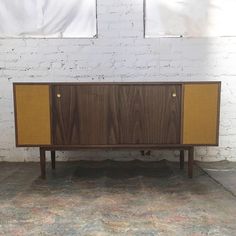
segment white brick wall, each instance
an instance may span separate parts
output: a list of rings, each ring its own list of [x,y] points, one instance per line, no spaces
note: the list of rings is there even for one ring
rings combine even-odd
[[[225,160],[236,161],[236,77],[236,42],[236,38],[169,38],[143,39],[143,5],[142,0],[98,0],[98,29],[99,35],[98,39],[0,39],[0,161],[23,161],[38,160],[38,149],[32,149],[15,148],[12,89],[12,82],[29,81],[33,82],[52,81],[132,81],[193,81],[199,80],[203,81],[222,80],[220,147],[196,148],[196,159],[206,161]],[[130,159],[140,157],[139,151],[128,152],[85,151],[81,152],[70,152],[65,156],[95,159],[100,159],[106,157],[113,157],[117,159]],[[149,160],[165,158],[172,159],[173,152],[153,152],[151,157],[144,157]],[[61,160],[65,154],[60,153]],[[178,156],[177,151],[173,155]]]

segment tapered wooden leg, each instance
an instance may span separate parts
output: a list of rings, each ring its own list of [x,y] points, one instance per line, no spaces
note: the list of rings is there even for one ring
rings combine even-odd
[[[46,178],[46,157],[45,153],[46,155],[46,150],[42,148],[40,148],[40,160],[41,174],[41,178],[44,179]]]
[[[194,157],[194,147],[190,147],[190,149],[188,151],[188,177],[191,178],[193,177],[193,173]]]
[[[180,150],[180,169],[184,169],[184,150]]]
[[[51,165],[52,169],[55,169],[55,161],[56,163],[55,158],[55,151],[51,151]]]

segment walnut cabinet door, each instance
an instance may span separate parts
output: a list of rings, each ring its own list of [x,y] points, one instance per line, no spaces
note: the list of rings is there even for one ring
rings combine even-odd
[[[181,85],[170,85],[126,84],[102,84],[100,85],[84,84],[78,85],[53,85],[52,90],[53,124],[53,145],[102,145],[115,146],[119,145],[164,144],[180,144],[181,114]]]

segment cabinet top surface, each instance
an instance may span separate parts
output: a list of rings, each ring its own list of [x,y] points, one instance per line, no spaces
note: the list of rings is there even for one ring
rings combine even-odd
[[[161,81],[157,82],[16,82],[12,84],[15,85],[57,85],[173,85],[192,84],[221,84],[221,81],[171,81],[163,82],[165,81]]]

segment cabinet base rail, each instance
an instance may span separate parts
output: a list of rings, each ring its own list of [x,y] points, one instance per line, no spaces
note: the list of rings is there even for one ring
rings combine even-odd
[[[187,146],[189,147],[184,147],[178,148],[180,150],[180,158],[179,156],[180,169],[182,170],[184,169],[185,153],[185,149],[188,153],[188,177],[191,178],[193,177],[194,156],[194,147],[192,146]],[[42,179],[46,179],[46,151],[50,151],[51,153],[51,167],[53,171],[56,167],[56,149],[54,149],[46,147],[40,147],[40,161],[41,173],[41,177]],[[157,148],[160,149],[169,149],[167,148]],[[68,148],[64,149],[67,150],[71,150]],[[174,149],[178,149],[176,148],[174,148]],[[58,149],[61,150],[63,149]],[[171,149],[173,149],[172,147]]]

